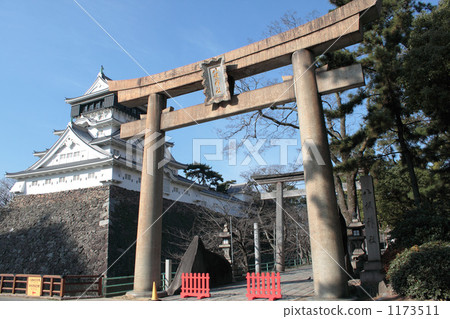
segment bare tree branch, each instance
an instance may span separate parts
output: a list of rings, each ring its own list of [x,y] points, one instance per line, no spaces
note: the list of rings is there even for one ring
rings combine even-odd
[[[282,122],[274,118],[269,116],[261,111],[258,111],[261,117],[268,119],[274,122],[276,125],[281,126],[286,126],[291,127],[295,129],[299,129],[299,126],[293,124],[288,122]]]

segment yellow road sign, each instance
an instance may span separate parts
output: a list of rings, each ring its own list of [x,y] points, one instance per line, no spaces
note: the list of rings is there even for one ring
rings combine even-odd
[[[42,286],[42,277],[34,276],[30,276],[27,280],[27,289],[26,294],[29,296],[41,296]]]

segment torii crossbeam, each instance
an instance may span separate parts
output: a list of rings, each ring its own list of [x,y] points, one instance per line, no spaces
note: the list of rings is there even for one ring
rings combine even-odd
[[[199,62],[157,74],[136,79],[107,82],[111,91],[117,92],[118,102],[130,107],[147,105],[147,117],[121,126],[121,138],[129,138],[145,132],[145,139],[137,238],[134,287],[133,296],[150,296],[153,282],[160,283],[161,255],[162,169],[157,166],[163,159],[164,154],[160,145],[166,131],[293,101],[297,101],[302,149],[310,234],[315,239],[311,241],[315,294],[322,298],[339,298],[345,296],[347,287],[347,278],[342,266],[344,260],[333,179],[331,162],[322,108],[319,95],[364,85],[360,66],[353,66],[342,69],[317,73],[314,67],[315,56],[357,43],[362,39],[361,25],[378,17],[381,0],[355,0],[319,18],[291,30],[221,55],[228,77],[236,80],[287,65],[292,63],[294,76],[292,81],[232,96],[230,101],[209,105],[201,104],[174,111],[166,109],[166,99],[203,89],[202,71]],[[314,160],[308,153],[312,146],[316,151]]]

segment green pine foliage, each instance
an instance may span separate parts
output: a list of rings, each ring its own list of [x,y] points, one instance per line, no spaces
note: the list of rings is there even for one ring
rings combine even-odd
[[[403,81],[405,89],[406,102],[413,111],[421,114],[426,121],[417,133],[421,140],[422,149],[419,155],[423,161],[430,159],[435,163],[433,169],[438,170],[449,180],[450,162],[450,140],[448,119],[450,118],[450,110],[449,106],[450,96],[450,0],[441,0],[438,6],[430,14],[423,13],[417,16],[413,23],[413,27],[408,43],[409,49],[404,61],[404,68]]]
[[[211,166],[205,164],[199,163],[194,163],[188,165],[184,171],[186,178],[191,179],[202,185],[204,185],[217,190],[218,185],[223,182],[223,178],[221,174],[213,170]]]
[[[392,237],[396,238],[396,247],[403,248],[411,247],[415,245],[419,245],[433,241],[441,240],[450,242],[450,234],[449,230],[450,222],[450,215],[439,211],[426,210],[422,208],[403,213],[402,215],[401,221],[397,221],[391,233]]]
[[[413,23],[413,29],[408,42],[409,50],[404,60],[404,83],[406,90],[407,103],[413,110],[422,112],[434,122],[428,128],[430,133],[434,134],[439,130],[447,132],[449,131],[448,119],[450,118],[450,109],[448,106],[450,98],[450,0],[442,0],[437,8],[428,14],[424,13],[417,16]]]
[[[387,162],[377,162],[377,167],[373,169],[375,180],[375,192],[379,222],[385,227],[398,228],[404,223],[406,228],[412,225],[416,225],[414,220],[409,220],[410,216],[416,215],[414,212],[421,212],[421,216],[426,219],[428,215],[432,219],[436,214],[444,216],[450,216],[450,195],[448,191],[450,184],[443,178],[441,174],[431,169],[417,168],[415,170],[421,192],[423,204],[420,208],[416,208],[412,192],[410,186],[410,181],[405,167],[398,163]],[[414,235],[414,229],[409,233],[399,232],[393,233],[397,239],[402,240]],[[420,244],[428,240],[418,242],[414,242],[410,245]],[[407,245],[403,247],[411,247]]]

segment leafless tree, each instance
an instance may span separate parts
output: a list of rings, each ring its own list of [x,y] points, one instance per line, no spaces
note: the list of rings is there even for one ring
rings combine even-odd
[[[9,192],[12,187],[14,184],[14,180],[8,179],[9,178],[4,178],[0,180],[0,207],[3,207],[7,205],[13,197],[13,194]]]
[[[351,123],[349,115],[344,113],[339,117],[326,117],[326,126],[331,147],[331,158],[337,169],[334,178],[339,208],[348,224],[351,222],[353,214],[357,211],[358,203],[357,199],[356,182],[359,168],[364,165],[364,158],[373,138],[364,137],[355,145],[347,149],[341,145],[349,144],[354,132],[350,132],[350,127],[355,127],[355,123]],[[275,106],[262,110],[229,118],[226,129],[217,131],[220,136],[227,139],[237,136],[242,137],[241,141],[247,139],[270,138],[290,138],[298,135],[299,124],[296,103],[289,103],[284,105]],[[306,19],[299,18],[296,12],[288,12],[279,19],[270,23],[262,36],[266,37],[275,35],[298,26],[318,15],[314,12]],[[282,79],[268,79],[267,75],[262,74],[237,81],[235,88],[237,94],[274,84]],[[325,114],[329,114],[328,111],[335,112],[341,110],[345,96],[342,92],[322,97]],[[284,67],[281,71],[283,75],[292,75],[291,67]],[[266,142],[260,151],[270,148]],[[358,121],[363,121],[362,114]]]
[[[266,259],[271,260],[275,250],[274,232],[273,228],[275,219],[275,204],[271,201],[262,201],[256,188],[249,188],[252,200],[241,205],[240,214],[230,214],[227,205],[216,206],[215,211],[199,206],[195,211],[195,220],[191,229],[184,229],[166,228],[166,232],[171,234],[172,241],[168,243],[175,248],[167,253],[169,258],[179,261],[195,234],[199,236],[207,249],[219,254],[223,253],[219,246],[222,240],[218,235],[222,232],[225,224],[232,233],[233,255],[233,264],[235,268],[241,269],[244,273],[248,271],[254,260],[254,244],[253,223],[258,222],[263,235],[260,239],[262,249],[261,253],[266,256]],[[286,215],[285,236],[285,250],[287,258],[308,258],[310,250],[306,211],[304,204],[297,200],[286,200],[285,211]]]
[[[247,206],[251,204],[243,203],[240,215],[233,215],[229,214],[229,209],[226,204],[215,206],[215,211],[199,205],[193,214],[195,214],[195,219],[192,228],[188,230],[186,229],[167,228],[166,232],[170,234],[171,238],[176,239],[168,243],[175,249],[166,253],[169,257],[175,260],[180,260],[184,252],[196,234],[202,239],[206,249],[215,253],[222,254],[220,247],[221,239],[218,235],[223,231],[225,223],[232,230],[234,254],[233,258],[235,265],[242,269],[248,270],[249,262],[249,258],[251,254],[251,248],[253,244],[252,234],[252,219],[246,214],[248,213]]]
[[[301,258],[303,260],[310,257],[309,227],[308,229],[306,202],[304,198],[287,198],[283,199],[284,227],[285,254],[287,259]],[[275,233],[274,229],[276,204],[274,199],[264,200],[260,200],[261,194],[258,192],[254,194],[252,209],[266,243],[268,243],[273,253],[275,252]],[[282,174],[294,169],[277,166],[269,166],[252,170],[248,172],[244,172],[241,176],[249,178],[253,175]],[[257,186],[261,191],[270,192],[274,190],[275,185],[266,184]],[[299,185],[295,182],[285,182],[283,188],[290,189],[296,189]]]

